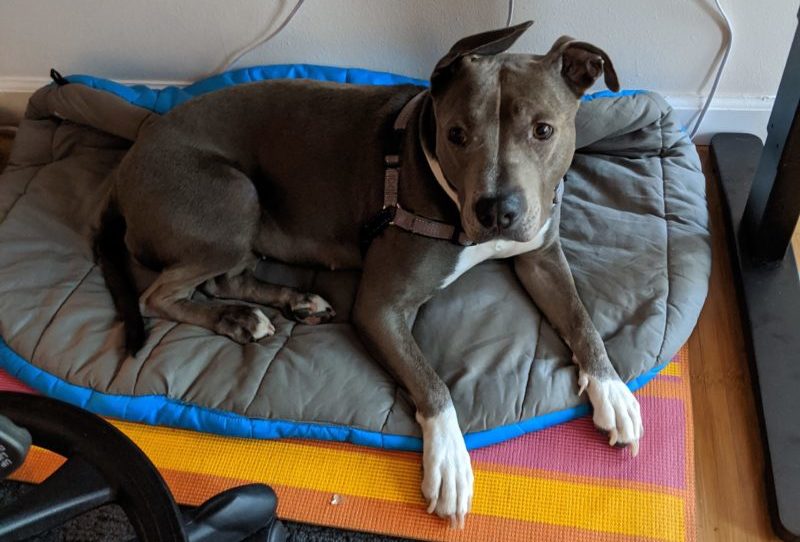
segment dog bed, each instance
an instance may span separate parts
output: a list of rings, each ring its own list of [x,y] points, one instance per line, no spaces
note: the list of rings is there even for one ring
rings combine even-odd
[[[629,460],[597,436],[589,416],[470,453],[477,491],[463,532],[450,529],[438,517],[427,514],[419,489],[422,473],[416,452],[388,452],[349,444],[302,440],[254,440],[227,437],[119,421],[111,422],[142,448],[159,470],[178,503],[196,506],[221,491],[247,483],[267,483],[278,493],[278,515],[282,519],[397,536],[406,539],[448,542],[695,542],[695,480],[689,349],[685,345],[671,363],[637,395],[642,407],[646,443],[637,457]],[[64,462],[62,457],[34,447],[22,467],[11,476],[16,480],[40,483]],[[0,370],[0,391],[31,391]],[[299,538],[303,540],[320,540],[329,538]]]
[[[122,355],[123,332],[91,250],[91,236],[108,190],[105,177],[121,159],[142,122],[197,94],[232,84],[275,77],[304,77],[360,84],[420,83],[392,74],[312,66],[275,66],[237,70],[179,89],[129,87],[87,76],[68,77],[70,84],[46,86],[34,95],[18,132],[9,165],[0,178],[0,337],[0,366],[41,392],[115,418],[253,438],[303,437],[344,441],[393,449],[420,449],[419,431],[408,395],[365,351],[348,320],[359,273],[293,267],[264,261],[257,271],[263,278],[317,292],[331,301],[338,313],[334,322],[313,327],[299,325],[268,309],[277,329],[276,336],[243,346],[198,327],[155,319],[148,321],[149,340],[136,357]],[[710,267],[710,250],[703,176],[695,149],[663,99],[647,91],[602,92],[585,98],[577,116],[578,152],[566,177],[561,237],[580,294],[620,375],[635,390],[655,376],[687,339],[705,298]],[[507,261],[490,261],[475,267],[423,307],[413,331],[425,355],[449,386],[469,449],[492,444],[585,414],[589,406],[577,396],[576,373],[569,351],[520,287]]]

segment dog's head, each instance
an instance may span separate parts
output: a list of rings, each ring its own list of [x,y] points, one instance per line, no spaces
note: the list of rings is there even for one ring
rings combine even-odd
[[[546,55],[529,55],[504,53],[532,23],[529,21],[515,26],[463,38],[437,64],[431,77],[431,92],[436,134],[430,144],[445,176],[457,196],[464,230],[472,240],[480,241],[501,237],[523,242],[532,239],[550,217],[554,207],[554,192],[571,163],[575,149],[575,118],[580,98],[602,73],[609,89],[618,90],[619,84],[609,56],[597,47],[565,36],[557,40]]]

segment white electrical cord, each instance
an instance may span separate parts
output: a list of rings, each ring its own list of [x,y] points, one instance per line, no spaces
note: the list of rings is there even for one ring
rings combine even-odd
[[[263,34],[231,55],[228,59],[219,66],[215,73],[223,72],[228,70],[243,56],[254,49],[270,40],[279,34],[288,24],[303,4],[304,0],[298,0],[293,8],[277,29],[265,36]]]
[[[726,39],[725,49],[722,57],[715,77],[709,93],[703,106],[690,133],[690,137],[694,138],[698,131],[715,95],[719,83],[724,71],[733,43],[733,27],[726,13],[718,0],[714,0],[716,6],[724,21],[727,32],[725,37]]]
[[[298,0],[293,8],[284,20],[275,31],[265,36],[260,36],[234,53],[217,68],[214,73],[220,73],[228,70],[246,54],[275,37],[285,28],[295,15],[305,1],[303,0]],[[510,26],[513,17],[514,5],[514,0],[508,0],[508,7],[506,23],[506,27]]]

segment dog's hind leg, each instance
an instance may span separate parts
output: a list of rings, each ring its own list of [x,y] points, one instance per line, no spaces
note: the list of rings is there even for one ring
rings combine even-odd
[[[151,317],[159,317],[203,327],[243,344],[274,334],[275,327],[260,309],[245,305],[203,301],[190,299],[195,289],[208,280],[226,272],[197,265],[184,265],[165,269],[141,296],[140,303],[143,315]]]
[[[241,273],[236,275],[225,274],[206,280],[202,287],[203,291],[209,295],[219,298],[238,299],[250,302],[279,308],[289,317],[301,323],[313,325],[327,322],[335,316],[335,312],[329,303],[318,295],[303,292],[293,288],[284,286],[267,283],[256,278],[252,271],[247,269]]]

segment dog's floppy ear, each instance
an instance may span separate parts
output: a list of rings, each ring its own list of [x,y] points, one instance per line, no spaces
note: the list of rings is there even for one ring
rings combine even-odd
[[[611,60],[607,53],[592,44],[575,40],[568,36],[562,36],[554,44],[546,56],[552,63],[555,69],[559,70],[570,88],[574,91],[577,96],[581,97],[587,89],[593,85],[602,72],[604,76],[604,82],[611,91],[618,91],[620,87],[617,76]]]
[[[450,50],[436,65],[431,76],[431,84],[435,85],[451,74],[458,60],[468,55],[493,55],[501,53],[510,48],[513,44],[534,22],[530,20],[519,24],[505,28],[485,32],[463,38],[454,44]]]

